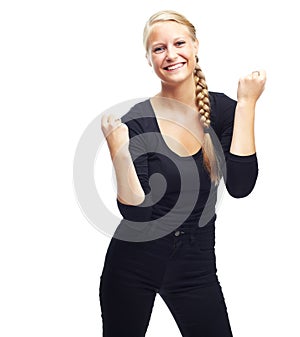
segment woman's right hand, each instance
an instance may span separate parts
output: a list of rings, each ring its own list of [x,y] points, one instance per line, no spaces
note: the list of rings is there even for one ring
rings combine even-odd
[[[101,128],[104,135],[106,139],[112,160],[114,159],[115,155],[119,152],[128,154],[129,152],[128,148],[129,142],[129,136],[128,129],[127,125],[121,122],[121,120],[112,114],[108,115],[103,115],[101,121]]]

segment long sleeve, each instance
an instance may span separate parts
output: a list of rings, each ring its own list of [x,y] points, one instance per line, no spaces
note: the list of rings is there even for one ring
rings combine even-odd
[[[149,203],[149,194],[151,189],[149,184],[148,163],[147,145],[143,136],[144,131],[138,119],[132,119],[126,122],[126,118],[122,118],[122,122],[126,123],[128,127],[130,140],[129,143],[129,149],[137,175],[142,187],[145,194],[145,199],[142,204],[136,205],[130,205],[124,204],[117,199],[117,205],[120,212],[124,219],[131,221],[138,222],[144,222],[149,221],[152,211],[152,206],[147,206]]]
[[[235,109],[237,102],[225,95],[220,93],[212,93],[212,100],[213,116],[215,124],[215,130],[218,135],[224,153],[226,164],[226,187],[230,195],[236,198],[241,198],[250,194],[255,186],[258,174],[258,165],[256,153],[245,156],[240,156],[230,153],[230,148],[233,130]]]

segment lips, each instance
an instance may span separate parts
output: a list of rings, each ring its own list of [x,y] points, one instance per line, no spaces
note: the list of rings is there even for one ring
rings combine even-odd
[[[179,63],[173,64],[163,68],[165,70],[169,71],[173,71],[183,67],[185,64],[185,62],[181,62]]]

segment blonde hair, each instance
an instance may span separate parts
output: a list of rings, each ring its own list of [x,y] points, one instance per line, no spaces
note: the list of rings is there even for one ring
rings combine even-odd
[[[211,122],[210,119],[210,104],[208,88],[203,72],[198,63],[198,58],[196,55],[196,65],[194,70],[195,88],[195,95],[196,97],[195,102],[199,112],[201,121],[204,128],[204,138],[202,146],[204,165],[210,175],[212,181],[216,184],[218,184],[220,177],[220,172],[219,163],[217,158],[212,140],[211,135],[207,132]],[[183,16],[183,15],[177,12],[169,10],[160,11],[152,15],[146,23],[143,34],[143,41],[146,51],[147,49],[147,42],[153,25],[158,22],[169,21],[174,21],[187,27],[192,39],[195,41],[197,40],[195,26]]]

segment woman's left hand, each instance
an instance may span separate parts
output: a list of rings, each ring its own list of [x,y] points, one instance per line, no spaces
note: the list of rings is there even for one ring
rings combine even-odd
[[[251,103],[255,104],[258,99],[264,90],[266,79],[266,73],[263,69],[258,71],[254,71],[250,74],[244,77],[241,77],[238,84],[237,98],[239,102]]]

